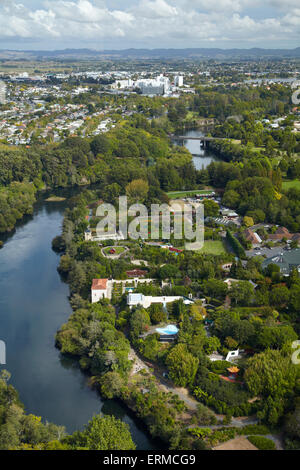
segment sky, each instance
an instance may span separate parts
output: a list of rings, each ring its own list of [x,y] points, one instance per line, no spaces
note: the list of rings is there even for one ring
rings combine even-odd
[[[33,50],[49,50],[71,48],[89,48],[98,50],[136,48],[189,48],[204,47],[229,49],[257,47],[270,48],[292,48],[300,46],[300,0],[22,0],[0,0],[0,49]]]

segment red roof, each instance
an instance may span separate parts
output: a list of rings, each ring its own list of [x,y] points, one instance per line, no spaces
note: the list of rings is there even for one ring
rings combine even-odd
[[[108,279],[93,279],[92,288],[92,290],[105,290],[107,289],[107,285]]]
[[[148,272],[144,270],[134,269],[136,270],[128,271],[126,273],[128,277],[144,277],[147,273]]]
[[[171,247],[170,246],[169,251],[177,253],[181,253],[184,251],[173,247]]]

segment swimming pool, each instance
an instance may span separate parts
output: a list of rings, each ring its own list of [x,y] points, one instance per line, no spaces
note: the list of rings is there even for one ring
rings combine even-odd
[[[156,330],[159,334],[164,335],[174,335],[178,333],[179,329],[174,325],[169,325],[164,328],[157,328]]]

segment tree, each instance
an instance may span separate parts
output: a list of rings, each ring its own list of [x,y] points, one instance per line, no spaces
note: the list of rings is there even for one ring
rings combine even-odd
[[[111,145],[109,139],[104,135],[100,135],[96,137],[95,138],[91,143],[91,149],[95,156],[99,154],[105,154],[109,152],[111,147]]]
[[[115,397],[119,397],[122,387],[124,383],[122,378],[121,378],[120,374],[114,371],[110,371],[112,372],[108,372],[101,377],[101,392],[106,398],[111,399]]]
[[[290,294],[288,288],[284,286],[273,288],[270,294],[270,305],[274,306],[275,307],[282,307],[288,304]]]
[[[248,360],[248,366],[244,376],[246,385],[253,396],[263,395],[264,397],[275,396],[283,397],[295,387],[297,373],[296,366],[291,361],[290,356],[284,356],[281,351],[275,350],[268,350],[264,352],[256,355]]]
[[[167,320],[167,313],[164,309],[163,304],[152,304],[150,308],[149,309],[150,317],[153,324],[158,324]]]
[[[245,225],[247,227],[252,227],[254,224],[253,218],[251,217],[245,216],[243,219],[243,225]]]
[[[250,282],[246,281],[241,281],[239,282],[233,282],[231,287],[229,291],[229,297],[236,302],[236,304],[246,305],[250,304],[253,298],[254,294],[254,288],[252,284]]]
[[[143,202],[146,200],[149,190],[149,186],[148,182],[142,179],[137,179],[135,180],[134,180],[126,186],[126,193],[131,202]]]
[[[205,200],[204,203],[204,213],[205,217],[216,217],[219,215],[220,211],[219,204],[211,200]]]
[[[71,438],[72,447],[78,448],[76,447],[85,448],[91,450],[135,450],[136,448],[131,436],[129,429],[129,425],[116,418],[113,416],[109,416],[101,417],[100,415],[93,417],[83,432],[75,432]]]
[[[190,353],[189,353],[186,344],[178,344],[171,350],[166,359],[166,364],[168,368],[170,376],[176,385],[184,387],[193,383],[197,371],[199,360]]]
[[[130,325],[131,331],[130,331],[132,338],[137,338],[141,333],[147,329],[147,328],[151,323],[150,318],[148,312],[144,309],[137,308],[132,314],[130,318]]]
[[[210,336],[212,337],[208,337],[205,342],[204,349],[207,355],[212,354],[213,352],[218,350],[221,346],[220,340],[215,336]]]

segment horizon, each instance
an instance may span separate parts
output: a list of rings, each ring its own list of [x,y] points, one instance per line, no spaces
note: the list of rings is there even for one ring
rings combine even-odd
[[[274,48],[270,47],[266,48],[262,47],[247,47],[243,48],[233,47],[228,48],[216,47],[191,47],[187,46],[182,48],[178,47],[154,47],[156,48],[148,47],[139,47],[114,48],[104,49],[98,49],[90,47],[76,47],[72,48],[70,47],[50,49],[16,49],[0,48],[0,51],[26,52],[42,52],[71,51],[75,50],[76,51],[89,50],[95,52],[115,51],[117,52],[121,51],[134,50],[138,51],[145,50],[153,51],[166,50],[183,50],[181,51],[190,50],[217,50],[230,51],[234,50],[249,51],[257,49],[262,51],[271,50],[282,50],[291,51],[295,50],[300,49],[300,46],[294,47],[278,47]]]

